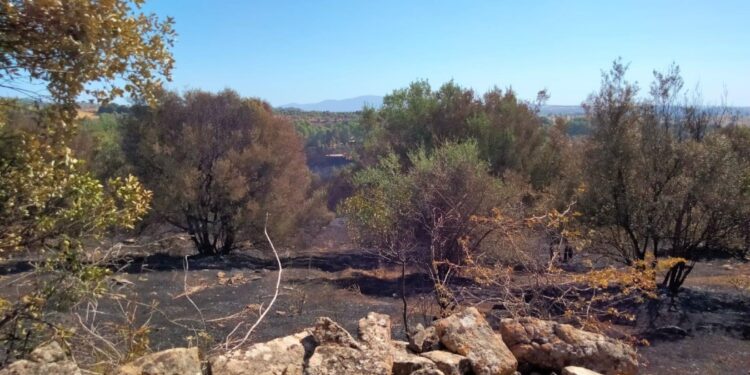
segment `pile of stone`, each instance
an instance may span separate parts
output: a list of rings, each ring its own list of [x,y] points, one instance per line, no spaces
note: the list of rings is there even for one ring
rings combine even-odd
[[[211,375],[326,375],[349,374],[374,375],[519,375],[520,371],[568,375],[617,374],[632,375],[637,373],[638,367],[636,354],[632,348],[622,342],[597,334],[580,330],[568,325],[533,318],[507,319],[501,322],[500,332],[495,332],[476,308],[467,308],[426,327],[418,326],[408,342],[392,340],[390,316],[372,313],[360,320],[357,339],[330,318],[319,318],[314,327],[296,334],[253,345],[245,349],[228,352],[209,358],[206,365],[200,362],[197,350],[180,348],[152,354],[120,368],[118,375],[168,375],[177,374],[200,375],[203,364]],[[28,360],[16,362],[0,372],[0,375],[56,373],[65,375],[80,374],[78,369],[57,346],[52,354],[35,354]]]
[[[495,332],[475,308],[468,308],[446,318],[436,321],[429,327],[418,326],[408,342],[396,341],[391,339],[391,321],[387,315],[372,313],[360,320],[357,339],[330,318],[319,318],[313,328],[296,334],[214,357],[208,360],[212,375],[304,375],[362,374],[367,375],[511,375],[518,374],[519,368],[573,375],[610,374],[637,374],[637,357],[632,348],[625,344],[601,335],[580,330],[568,325],[531,318],[502,320],[500,333]]]

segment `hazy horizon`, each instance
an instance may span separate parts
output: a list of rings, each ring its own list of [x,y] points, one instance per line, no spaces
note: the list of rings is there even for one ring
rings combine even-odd
[[[180,90],[199,88],[215,91],[230,87],[244,95],[261,97],[276,106],[292,103],[311,103],[370,95],[384,95],[417,79],[428,79],[435,87],[449,80],[482,92],[496,86],[503,88],[512,87],[523,99],[533,99],[539,90],[547,89],[551,95],[549,102],[556,105],[578,105],[599,85],[600,75],[618,56],[630,64],[630,79],[639,82],[645,91],[654,69],[664,69],[673,62],[680,65],[688,90],[700,85],[703,99],[709,104],[718,104],[726,92],[727,105],[750,106],[750,78],[746,72],[750,62],[750,48],[742,47],[750,38],[750,30],[745,26],[750,10],[750,3],[739,1],[705,2],[659,1],[600,2],[588,1],[566,3],[547,1],[520,4],[483,1],[465,3],[417,1],[406,3],[387,1],[374,4],[338,1],[300,3],[285,1],[263,2],[226,2],[221,5],[193,0],[185,1],[163,0],[145,5],[145,10],[174,17],[179,35],[174,51],[177,62],[170,88]]]
[[[160,18],[173,17],[178,35],[173,52],[176,59],[172,82],[165,84],[168,89],[179,91],[194,89],[214,91],[230,88],[245,96],[262,98],[276,107],[341,100],[365,96],[383,96],[414,81],[426,78],[435,88],[451,80],[480,94],[495,87],[513,89],[523,100],[533,100],[540,89],[550,93],[549,105],[578,106],[599,86],[601,72],[610,68],[612,61],[621,57],[629,66],[628,80],[639,82],[642,95],[647,93],[653,70],[665,70],[671,63],[679,64],[689,96],[699,91],[703,104],[750,108],[750,48],[744,46],[750,38],[750,29],[744,26],[750,14],[750,3],[736,0],[715,2],[649,1],[610,2],[580,1],[573,3],[546,1],[520,4],[479,1],[459,5],[448,1],[381,2],[376,5],[341,1],[295,3],[290,1],[228,2],[217,4],[193,0],[147,2],[143,11],[156,13]],[[15,96],[9,89],[0,89],[0,96]],[[44,88],[29,84],[34,91]]]

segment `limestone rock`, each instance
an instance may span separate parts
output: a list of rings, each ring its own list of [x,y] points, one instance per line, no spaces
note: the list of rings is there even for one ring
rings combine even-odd
[[[410,375],[445,375],[443,372],[437,369],[422,369],[414,372]]]
[[[392,375],[409,375],[419,370],[426,369],[436,369],[435,363],[428,359],[412,353],[407,349],[408,343],[400,341],[393,341],[393,356]]]
[[[566,324],[561,324],[534,318],[502,319],[500,329],[503,339],[518,360],[536,367],[552,369],[561,369],[566,366],[571,365],[579,366],[606,374],[617,374],[632,375],[637,373],[637,357],[635,352],[630,346],[618,341],[599,334],[583,331]]]
[[[432,326],[425,328],[420,324],[418,324],[412,333],[409,338],[409,349],[417,353],[427,352],[440,349],[440,340],[436,332],[435,327]]]
[[[352,336],[345,329],[329,318],[325,317],[320,317],[317,321],[311,332],[318,345],[335,345],[344,346],[356,349],[360,349],[360,346]]]
[[[568,366],[564,368],[563,367],[561,375],[601,375],[600,373],[592,371],[582,367],[572,366]]]
[[[65,353],[58,343],[53,341],[51,343],[44,345],[38,347],[31,352],[29,356],[29,360],[33,362],[40,363],[53,363],[62,361],[66,360],[66,355]]]
[[[365,344],[363,350],[369,361],[372,361],[372,365],[377,367],[372,369],[378,373],[390,373],[393,363],[393,348],[391,342],[391,321],[388,315],[370,312],[367,317],[359,320],[358,325],[358,331],[359,339]]]
[[[517,361],[500,336],[496,334],[476,308],[470,307],[448,317],[435,322],[434,326],[442,344],[451,352],[465,356],[469,359],[473,372],[477,375],[510,375],[514,373],[517,367]]]
[[[142,357],[132,362],[121,367],[116,374],[120,375],[202,375],[201,363],[199,358],[198,349],[194,348],[176,348],[150,354]]]
[[[316,348],[314,353],[309,359],[305,374],[310,375],[330,375],[347,374],[370,375],[390,375],[390,367],[386,368],[377,358],[368,357],[364,351],[345,346],[331,345],[323,345]]]
[[[80,375],[81,371],[75,363],[67,358],[66,354],[57,342],[53,342],[36,348],[29,356],[29,360],[19,360],[12,363],[0,371],[0,375],[45,375],[49,374],[68,375]]]
[[[302,375],[305,362],[305,358],[312,354],[315,347],[314,337],[308,332],[304,331],[293,335],[275,339],[265,343],[258,343],[244,350],[239,350],[214,357],[209,360],[212,375],[242,375],[246,374],[269,375]]]
[[[424,357],[434,362],[438,369],[442,371],[446,375],[458,375],[469,374],[471,371],[471,364],[467,357],[444,351],[431,351],[420,354]]]
[[[359,335],[363,342],[359,343],[343,328],[328,318],[319,318],[311,333],[319,344],[310,358],[305,373],[311,375],[353,374],[370,375],[390,375],[393,362],[393,355],[390,341],[391,333],[390,316],[370,312],[366,318],[359,320]]]
[[[389,356],[392,347],[391,342],[391,324],[390,317],[387,315],[370,312],[366,318],[360,319],[358,323],[359,331],[359,339],[372,350],[377,351],[387,352]]]

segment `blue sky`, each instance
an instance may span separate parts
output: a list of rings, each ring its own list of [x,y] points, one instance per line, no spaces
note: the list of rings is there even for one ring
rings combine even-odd
[[[435,86],[451,79],[482,92],[493,86],[512,87],[524,98],[533,98],[538,90],[546,88],[551,92],[550,104],[578,104],[599,85],[600,72],[619,56],[631,64],[630,77],[646,87],[653,69],[665,69],[673,60],[680,65],[689,88],[699,84],[706,102],[718,103],[726,90],[729,105],[750,106],[750,1],[438,1],[311,1],[149,0],[144,8],[163,16],[174,16],[179,37],[174,50],[177,63],[171,88],[179,90],[194,88],[217,90],[230,86],[244,95],[262,97],[273,104],[302,103],[364,95],[383,95],[418,78],[426,78]]]

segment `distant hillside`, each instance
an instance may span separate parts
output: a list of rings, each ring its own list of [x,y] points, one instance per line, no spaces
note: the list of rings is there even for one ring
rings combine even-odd
[[[581,106],[575,105],[543,105],[540,109],[540,114],[546,116],[581,116],[585,114],[584,110]]]
[[[375,108],[379,108],[382,106],[383,96],[367,95],[352,98],[337,100],[327,100],[316,103],[308,103],[304,104],[296,103],[292,103],[280,106],[277,108],[286,109],[297,109],[303,111],[336,112],[353,112],[360,111],[366,104]],[[584,109],[579,105],[543,105],[540,109],[540,114],[544,116],[563,116],[576,117],[585,115]],[[737,114],[742,117],[746,117],[750,116],[750,107],[730,107],[729,111]]]
[[[366,104],[373,107],[378,108],[382,106],[383,96],[368,95],[359,97],[337,100],[327,100],[316,103],[307,103],[303,104],[297,103],[292,103],[280,106],[277,108],[298,109],[303,111],[340,112],[351,112],[360,111]],[[541,107],[541,115],[552,115],[575,116],[584,114],[583,107],[572,105],[546,105]]]
[[[316,103],[298,104],[300,103],[292,103],[280,106],[278,108],[294,108],[306,111],[318,111],[341,112],[351,112],[360,111],[366,105],[378,108],[382,105],[383,98],[380,96],[369,95],[365,96],[360,96],[352,98],[337,100],[327,100]]]

